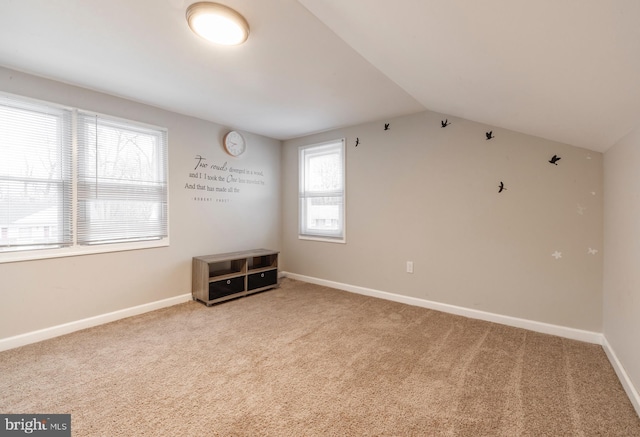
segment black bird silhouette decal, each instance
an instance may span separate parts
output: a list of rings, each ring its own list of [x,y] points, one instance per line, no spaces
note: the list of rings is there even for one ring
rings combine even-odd
[[[360,142],[358,136],[356,139],[355,147],[356,147],[358,146]]]
[[[555,155],[553,155],[553,156],[548,162],[555,165],[559,165],[556,163],[562,158]]]
[[[507,190],[506,189],[503,182],[501,180],[499,187],[499,191],[498,191],[500,194],[503,190]]]
[[[446,121],[441,121],[441,127],[443,128],[447,127],[450,123],[449,124],[448,119],[444,120]]]
[[[384,130],[386,130],[384,131],[389,130],[389,123],[385,123],[384,126]]]
[[[494,138],[493,135],[492,131],[488,131],[490,132],[486,132],[486,139],[489,140],[493,139]]]

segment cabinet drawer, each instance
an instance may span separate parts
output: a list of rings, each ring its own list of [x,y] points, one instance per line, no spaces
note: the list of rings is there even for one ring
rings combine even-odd
[[[277,269],[251,274],[248,275],[248,290],[251,290],[278,284],[277,283]]]
[[[244,275],[239,277],[233,278],[225,280],[217,281],[209,283],[209,300],[213,300],[216,299],[233,294],[243,292],[244,290]]]

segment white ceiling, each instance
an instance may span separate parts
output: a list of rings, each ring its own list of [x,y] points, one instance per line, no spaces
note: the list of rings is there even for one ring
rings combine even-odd
[[[287,139],[338,127],[385,119],[427,109],[603,152],[640,123],[640,0],[395,0],[218,0],[244,14],[252,29],[246,44],[231,48],[214,46],[194,35],[186,25],[185,9],[193,0],[0,0],[0,65],[119,96],[278,139]]]

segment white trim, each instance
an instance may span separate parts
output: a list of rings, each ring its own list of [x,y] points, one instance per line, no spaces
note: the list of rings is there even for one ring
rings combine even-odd
[[[339,139],[331,140],[320,143],[300,146],[298,148],[298,186],[299,190],[298,197],[298,238],[302,240],[319,241],[334,243],[346,243],[346,207],[347,203],[346,196],[347,191],[346,184],[347,177],[346,170],[346,138],[344,137]],[[305,173],[307,170],[307,166],[305,158],[305,151],[309,149],[316,149],[327,148],[331,149],[338,144],[341,158],[342,172],[342,189],[337,191],[313,192],[315,196],[306,195],[307,192],[305,183],[306,179]],[[310,197],[342,197],[341,220],[341,229],[337,234],[319,231],[312,232],[302,223],[306,221],[306,208],[302,207],[303,201]]]
[[[283,271],[279,274],[284,277],[355,293],[420,307],[426,308],[462,316],[501,324],[580,341],[601,345],[637,414],[640,416],[640,394],[629,377],[604,334],[592,331],[588,331],[508,316],[471,309],[382,291],[330,281]]]
[[[102,243],[83,246],[77,244],[78,232],[77,226],[78,216],[76,209],[77,205],[78,175],[78,114],[102,117],[103,121],[124,124],[131,130],[160,132],[166,140],[165,147],[160,150],[163,156],[162,161],[166,187],[166,227],[168,235],[170,227],[169,210],[170,212],[169,195],[169,133],[168,128],[134,120],[127,119],[80,108],[55,103],[0,91],[0,98],[9,99],[18,103],[42,106],[51,109],[69,111],[71,115],[71,178],[72,196],[71,231],[73,240],[71,246],[49,248],[0,250],[0,264],[7,263],[104,253],[163,247],[167,247],[171,244],[168,236],[156,239],[126,242]]]
[[[356,286],[326,280],[287,272],[283,272],[283,276],[302,281],[355,293],[439,311],[467,317],[501,324],[580,341],[603,345],[603,334],[596,332],[583,330],[557,325],[493,313],[412,297]]]
[[[298,236],[298,239],[302,240],[319,241],[333,243],[339,243],[346,244],[346,239],[344,238],[336,238],[326,237],[316,236],[302,235],[302,234]]]
[[[77,331],[148,312],[182,303],[192,300],[192,295],[189,293],[169,298],[120,310],[63,324],[7,338],[0,339],[0,351],[11,349],[52,338]]]
[[[55,107],[56,109],[67,110],[71,111],[74,108],[71,106],[55,103],[45,100],[38,99],[25,96],[18,94],[2,91],[0,91],[0,97],[2,97],[19,101],[25,102],[36,105],[42,105],[46,106]]]
[[[603,341],[602,345],[605,352],[625,391],[637,413],[640,417],[640,395],[625,370],[607,339],[603,334]]]
[[[170,246],[169,236],[164,238],[155,240],[147,240],[136,242],[132,242],[105,244],[86,246],[74,246],[51,249],[27,250],[22,251],[0,252],[0,264],[6,263],[66,257],[115,252],[166,247]]]
[[[640,395],[636,389],[607,339],[603,334],[507,316],[462,307],[361,287],[321,279],[292,273],[284,271],[279,271],[278,278],[289,278],[355,293],[444,312],[506,325],[557,336],[602,345],[605,352],[636,412],[640,417]],[[40,330],[11,337],[0,339],[0,351],[7,350],[34,343],[84,329],[193,300],[190,292],[182,295],[100,315]]]

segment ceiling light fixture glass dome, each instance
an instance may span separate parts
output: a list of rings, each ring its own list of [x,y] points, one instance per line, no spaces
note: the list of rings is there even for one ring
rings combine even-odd
[[[230,8],[221,4],[210,2],[200,2],[190,5],[187,9],[186,18],[191,29],[200,36],[214,43],[224,45],[237,45],[243,43],[248,38],[249,32],[249,25],[242,15]]]

